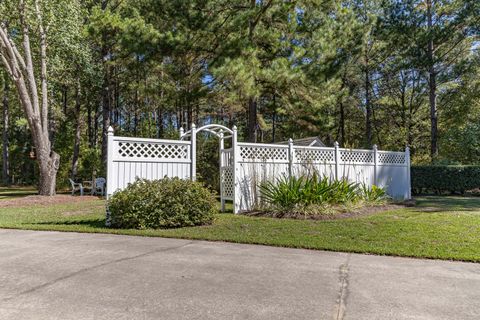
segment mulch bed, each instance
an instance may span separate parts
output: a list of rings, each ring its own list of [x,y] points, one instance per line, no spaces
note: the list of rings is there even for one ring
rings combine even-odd
[[[248,216],[263,217],[295,219],[310,220],[327,220],[342,219],[360,217],[371,215],[387,211],[401,209],[406,207],[410,207],[415,206],[415,201],[406,201],[401,203],[391,203],[379,205],[371,205],[353,209],[351,211],[334,213],[324,214],[326,215],[318,214],[306,215],[298,213],[284,213],[259,211],[249,212],[243,213]]]
[[[47,206],[57,204],[75,203],[91,201],[99,199],[98,197],[94,196],[80,196],[62,195],[48,196],[30,195],[32,196],[20,197],[13,199],[4,200],[0,200],[0,208],[5,207],[15,207],[38,206]]]

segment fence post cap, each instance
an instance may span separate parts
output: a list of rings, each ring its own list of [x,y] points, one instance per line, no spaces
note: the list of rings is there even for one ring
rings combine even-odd
[[[237,131],[237,127],[235,124],[232,128],[233,131]]]
[[[289,144],[292,144],[293,143],[293,139],[291,138],[289,138],[288,141]]]
[[[108,135],[113,135],[114,134],[114,130],[112,126],[109,126],[108,129]]]
[[[379,149],[377,148],[379,147],[375,144],[371,147],[375,150]]]
[[[191,125],[191,129],[195,129],[196,127],[195,123],[192,123]]]
[[[338,141],[335,141],[334,143],[334,147],[339,147],[339,145]]]

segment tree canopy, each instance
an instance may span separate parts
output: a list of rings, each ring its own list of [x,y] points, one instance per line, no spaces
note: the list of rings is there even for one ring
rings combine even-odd
[[[371,147],[376,144],[382,149],[400,150],[410,145],[414,163],[477,163],[480,159],[480,76],[480,3],[475,0],[309,0],[287,1],[263,0],[88,0],[0,0],[0,98],[2,105],[3,183],[43,183],[37,178],[52,168],[45,165],[59,160],[57,180],[62,185],[68,178],[85,179],[104,174],[107,129],[111,124],[119,135],[164,138],[176,137],[180,127],[189,128],[191,124],[216,123],[238,127],[243,140],[269,143],[317,135],[329,146],[338,140],[343,147]],[[28,112],[27,96],[30,100],[32,113]],[[18,77],[24,77],[24,91]]]

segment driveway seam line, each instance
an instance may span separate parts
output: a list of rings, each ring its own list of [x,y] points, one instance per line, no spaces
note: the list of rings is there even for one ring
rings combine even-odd
[[[351,254],[348,254],[345,262],[339,266],[339,274],[340,290],[339,288],[338,298],[336,306],[336,313],[335,320],[343,320],[346,312],[346,302],[348,296],[349,274],[349,269]]]

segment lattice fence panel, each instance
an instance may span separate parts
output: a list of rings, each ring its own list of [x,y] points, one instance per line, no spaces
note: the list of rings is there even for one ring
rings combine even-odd
[[[232,166],[233,164],[233,153],[231,149],[227,149],[229,150],[222,150],[222,166],[228,167],[226,166]]]
[[[342,162],[349,163],[373,163],[374,161],[373,156],[373,152],[369,151],[359,151],[341,150],[340,153],[340,157]]]
[[[189,159],[188,154],[189,146],[181,144],[165,144],[155,143],[133,142],[118,142],[118,155],[123,158],[149,158],[172,159]]]
[[[378,155],[378,160],[380,164],[405,164],[406,159],[405,158],[405,153],[382,152],[381,152],[379,152]]]
[[[221,181],[222,187],[223,197],[229,199],[233,199],[234,193],[233,169],[233,168],[234,167],[225,167],[221,168]]]
[[[318,162],[322,163],[327,162],[334,162],[335,158],[335,154],[334,150],[311,149],[299,148],[295,148],[294,150],[295,156],[295,160],[297,161],[304,162],[302,161],[311,162]]]
[[[288,161],[288,148],[264,147],[260,147],[240,146],[240,155],[243,160],[250,160],[271,161]]]

